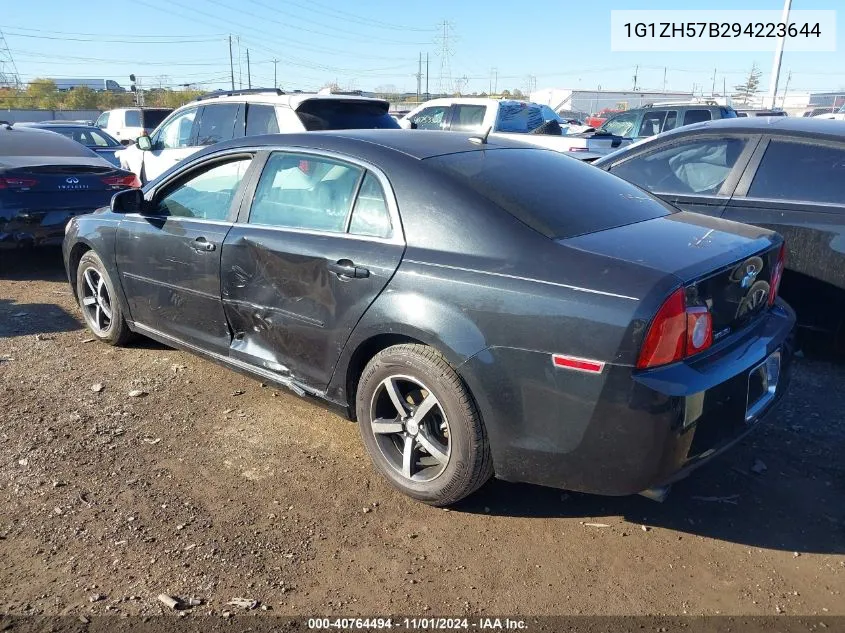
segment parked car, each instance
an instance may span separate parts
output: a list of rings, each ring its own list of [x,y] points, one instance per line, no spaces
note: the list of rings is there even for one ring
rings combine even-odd
[[[625,111],[610,118],[600,127],[599,131],[624,137],[637,139],[652,136],[669,130],[699,122],[737,117],[737,113],[732,107],[719,105],[712,102],[698,103],[679,103],[655,104]]]
[[[786,238],[788,253],[781,294],[796,309],[806,343],[814,348],[821,344],[845,354],[845,181],[845,126],[835,122],[797,117],[759,118],[754,117],[710,122],[674,130],[634,147],[624,149],[596,162],[597,166],[637,185],[681,209],[756,225],[777,231]],[[819,332],[827,336],[819,337],[811,332]]]
[[[108,203],[114,193],[133,186],[141,186],[133,174],[119,169],[82,145],[54,132],[35,128],[0,126],[0,247],[40,246],[61,244],[68,219],[79,214],[88,213]]]
[[[812,118],[821,119],[836,120],[841,121],[845,121],[845,104],[841,108],[834,112],[828,113],[824,113],[816,115]]]
[[[597,113],[595,113],[585,119],[585,124],[590,127],[597,128],[602,126],[608,118],[610,118],[623,111],[622,110],[608,109],[604,109]]]
[[[735,111],[738,118],[753,116],[761,117],[782,116],[788,116],[787,111],[776,109],[740,109]]]
[[[135,107],[133,108],[120,108],[103,112],[96,121],[95,125],[119,140],[124,145],[131,145],[139,136],[148,135],[174,110],[170,108],[147,108]]]
[[[803,112],[802,117],[814,117],[818,115],[823,114],[835,113],[839,109],[830,105],[829,107],[817,107],[809,108]]]
[[[785,392],[790,372],[793,311],[776,298],[783,253],[783,238],[767,230],[675,210],[624,181],[566,156],[502,138],[481,142],[462,133],[393,130],[353,130],[235,139],[203,150],[143,189],[114,196],[110,210],[73,219],[63,246],[67,273],[87,324],[97,339],[118,346],[137,332],[295,391],[333,402],[357,418],[363,443],[377,469],[400,491],[433,505],[451,504],[473,492],[491,476],[616,496],[644,491],[653,496],[757,426]]]
[[[220,91],[203,96],[173,112],[148,138],[140,137],[138,143],[117,154],[122,166],[134,172],[145,183],[158,177],[174,165],[209,145],[236,138],[284,132],[365,128],[399,128],[398,123],[388,113],[389,101],[347,94],[301,93],[286,94],[280,90],[252,89],[237,91]]]
[[[548,106],[517,100],[467,97],[463,98],[443,98],[430,100],[414,109],[399,122],[403,128],[426,130],[443,130],[484,134],[489,130],[493,138],[511,138],[556,151],[569,153],[580,160],[593,160],[624,144],[624,138],[607,134],[564,134],[565,123],[561,124],[562,119]]]
[[[16,124],[16,127],[36,127],[58,133],[87,147],[115,166],[119,166],[119,161],[114,154],[123,147],[117,140],[104,131],[91,125],[83,125],[76,123],[67,123],[60,121],[52,121],[48,122]]]

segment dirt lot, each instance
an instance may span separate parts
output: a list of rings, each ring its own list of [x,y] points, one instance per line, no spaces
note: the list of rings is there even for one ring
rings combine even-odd
[[[770,422],[729,454],[680,484],[662,505],[640,498],[601,498],[494,481],[461,506],[448,510],[430,508],[400,496],[375,474],[361,446],[355,425],[315,402],[262,384],[190,355],[146,341],[121,350],[90,341],[63,275],[57,251],[21,259],[0,251],[0,614],[157,614],[167,610],[155,597],[161,593],[204,599],[194,614],[220,614],[233,596],[259,600],[276,614],[387,615],[540,614],[845,614],[845,368],[799,359],[788,399]],[[133,389],[148,395],[130,398]]]

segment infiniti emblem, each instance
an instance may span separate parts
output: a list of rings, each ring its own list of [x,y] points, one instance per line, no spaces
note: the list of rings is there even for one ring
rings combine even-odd
[[[740,282],[741,288],[748,288],[752,285],[760,271],[755,263],[748,263],[746,266],[745,273]]]
[[[75,177],[69,177],[65,179],[68,184],[77,184],[79,183],[79,179]]]

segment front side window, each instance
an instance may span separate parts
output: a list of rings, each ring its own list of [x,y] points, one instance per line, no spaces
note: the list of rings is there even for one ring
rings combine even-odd
[[[665,123],[667,115],[667,111],[650,111],[645,114],[640,125],[638,135],[640,137],[652,136],[660,133]]]
[[[417,129],[428,130],[440,130],[450,106],[434,106],[425,108],[411,118],[411,121],[416,124]]]
[[[601,126],[600,131],[612,134],[619,136],[628,137],[632,136],[638,119],[639,113],[635,112],[630,112],[617,115],[607,121]]]
[[[649,191],[676,194],[692,194],[713,195],[717,193],[733,168],[746,145],[747,140],[739,138],[713,138],[693,140],[645,155],[638,156],[611,168],[612,173]]]
[[[772,199],[841,204],[845,201],[845,147],[826,146],[777,140],[773,140],[769,144],[747,194],[750,197]]]
[[[693,109],[691,110],[687,110],[684,114],[683,125],[687,125],[712,120],[712,115],[710,111],[705,109]]]
[[[279,133],[279,129],[274,106],[269,105],[249,104],[247,109],[246,130],[246,136],[253,136]]]
[[[331,159],[303,154],[275,153],[269,158],[259,180],[249,218],[249,223],[283,227],[336,232],[345,232],[348,216],[363,173],[362,168]]]
[[[235,120],[237,116],[238,104],[216,104],[204,106],[200,119],[197,140],[197,144],[202,146],[209,145],[227,140],[231,140],[233,137]]]
[[[390,216],[385,197],[384,191],[376,176],[371,173],[367,172],[362,183],[353,211],[349,229],[350,233],[360,235],[384,238],[390,237],[392,229]]]
[[[108,112],[103,112],[98,118],[96,122],[96,127],[104,128],[108,126],[109,119],[110,113]]]
[[[157,149],[171,149],[189,147],[192,135],[193,127],[197,112],[197,108],[193,108],[178,115],[163,126],[159,133],[156,144]]]
[[[227,219],[232,202],[245,173],[251,162],[251,158],[242,158],[216,165],[198,174],[189,176],[188,180],[167,191],[164,196],[157,200],[156,209],[152,214],[174,217],[181,217],[223,221]]]
[[[125,113],[125,127],[142,127],[141,122],[141,112],[138,110],[127,110]]]
[[[454,106],[451,123],[451,129],[454,131],[480,131],[483,124],[486,111],[486,106],[482,105],[476,105],[460,104]]]

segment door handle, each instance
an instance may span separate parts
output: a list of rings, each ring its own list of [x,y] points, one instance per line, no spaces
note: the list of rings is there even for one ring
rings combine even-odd
[[[208,252],[216,250],[216,245],[214,243],[210,242],[204,237],[198,237],[193,240],[192,245],[193,249],[199,252]]]
[[[354,278],[358,279],[363,278],[368,278],[371,272],[366,268],[355,266],[351,260],[346,259],[342,259],[334,263],[330,263],[326,266],[328,270],[342,278]]]

